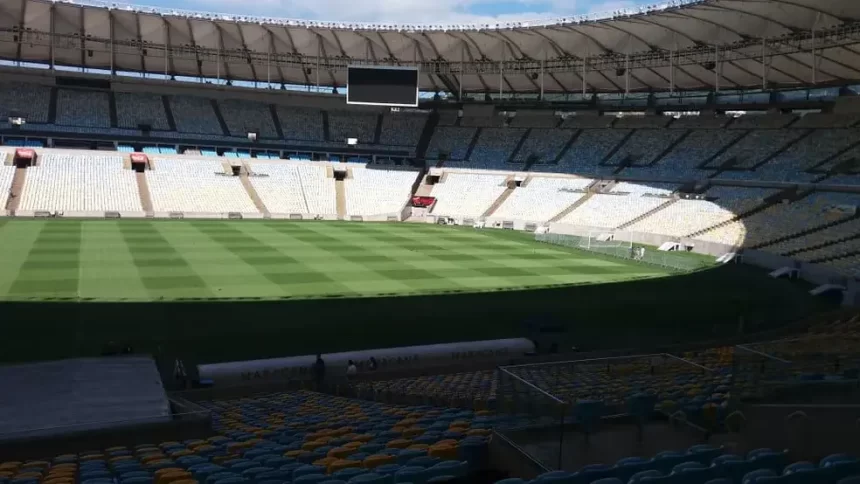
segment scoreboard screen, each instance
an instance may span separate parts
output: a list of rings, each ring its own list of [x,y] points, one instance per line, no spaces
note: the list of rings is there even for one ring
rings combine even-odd
[[[348,70],[347,91],[347,104],[353,104],[387,106],[418,107],[418,78],[419,74],[417,68],[405,67],[377,66],[349,66]]]

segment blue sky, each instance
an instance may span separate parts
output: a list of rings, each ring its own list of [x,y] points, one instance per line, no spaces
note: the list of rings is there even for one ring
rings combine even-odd
[[[453,23],[540,19],[582,14],[603,12],[653,3],[641,0],[417,0],[133,0],[129,3],[242,15],[254,15],[315,20],[410,23]]]

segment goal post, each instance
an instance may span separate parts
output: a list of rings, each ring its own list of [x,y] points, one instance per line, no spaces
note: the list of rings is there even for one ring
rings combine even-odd
[[[611,231],[589,231],[586,236],[580,239],[580,247],[588,250],[597,251],[601,251],[608,250],[622,252],[626,251],[632,257],[630,251],[633,247],[632,239],[623,237],[616,233]]]

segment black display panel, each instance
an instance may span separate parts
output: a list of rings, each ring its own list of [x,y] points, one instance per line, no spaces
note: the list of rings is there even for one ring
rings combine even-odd
[[[354,104],[388,106],[416,107],[418,103],[418,70],[414,68],[382,67],[373,66],[350,66],[348,70],[347,103]]]

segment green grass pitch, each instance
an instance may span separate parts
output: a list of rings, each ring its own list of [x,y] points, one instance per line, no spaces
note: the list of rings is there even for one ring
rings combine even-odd
[[[33,300],[53,298],[76,298],[100,300],[165,300],[187,298],[302,297],[416,294],[455,290],[464,292],[554,285],[613,282],[637,278],[666,276],[672,273],[662,268],[534,242],[532,234],[417,224],[277,221],[0,220],[0,298],[7,300]]]

